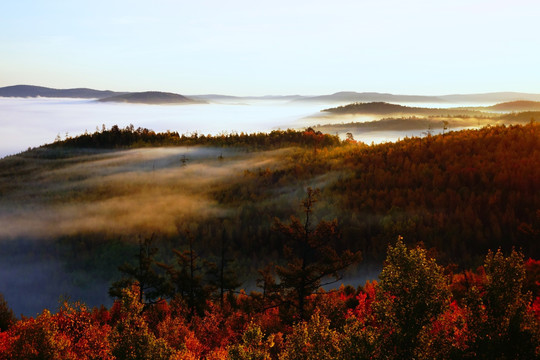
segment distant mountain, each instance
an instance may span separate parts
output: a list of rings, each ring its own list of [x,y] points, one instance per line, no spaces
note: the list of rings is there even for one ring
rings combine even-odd
[[[471,94],[459,94],[438,96],[442,99],[448,102],[455,103],[465,102],[478,103],[492,103],[509,102],[521,100],[536,101],[540,101],[540,94],[527,93],[513,92],[492,92],[494,93]]]
[[[291,95],[279,96],[272,95],[268,96],[233,96],[213,94],[193,95],[187,96],[188,102],[178,97],[183,95],[157,92],[136,93],[126,92],[106,91],[85,88],[63,89],[57,89],[45,87],[28,85],[14,85],[0,88],[0,97],[39,97],[100,99],[133,94],[140,94],[131,98],[112,100],[107,101],[135,102],[156,104],[179,103],[188,103],[189,101],[240,102],[247,100],[271,100],[301,102],[316,102],[330,104],[343,104],[359,102],[428,103],[491,103],[512,102],[520,100],[527,101],[540,101],[540,94],[512,92],[500,92],[476,94],[458,94],[434,96],[412,95],[399,95],[387,93],[369,92],[338,92],[330,95],[312,96]],[[161,94],[178,95],[174,96],[161,95],[155,96],[151,94]]]
[[[203,104],[207,103],[206,101],[189,98],[179,94],[153,91],[146,92],[131,93],[98,99],[101,102],[114,102],[133,103],[158,105],[171,104],[171,105],[178,104]]]
[[[517,101],[501,103],[491,106],[485,108],[486,110],[501,111],[540,111],[540,102],[536,101],[529,101],[521,100]]]
[[[301,98],[294,101],[310,102],[333,103],[371,102],[409,102],[432,103],[496,103],[519,100],[540,101],[540,94],[509,92],[500,92],[476,94],[460,94],[433,96],[411,95],[398,95],[386,93],[368,92],[340,92],[329,95],[318,96]]]
[[[22,98],[32,97],[67,98],[75,98],[96,99],[118,95],[125,94],[125,92],[104,91],[85,88],[63,89],[57,89],[45,87],[28,85],[16,85],[14,86],[9,86],[0,88],[0,97],[24,97]]]
[[[303,96],[297,95],[288,95],[282,96],[278,95],[258,96],[234,96],[214,94],[195,95],[185,96],[177,94],[161,92],[142,92],[138,93],[128,92],[104,91],[85,88],[65,89],[59,89],[29,85],[14,85],[0,88],[0,97],[20,97],[24,98],[33,97],[62,98],[106,99],[105,101],[111,101],[135,103],[162,104],[185,103],[207,103],[207,101],[218,102],[240,102],[246,100],[276,100],[289,101],[303,98]],[[121,97],[126,95],[126,99]]]
[[[340,92],[329,95],[305,97],[294,101],[310,102],[333,103],[367,102],[414,102],[435,103],[439,102],[443,103],[447,101],[437,96],[406,95],[396,95],[387,93],[367,92],[357,93],[359,92]]]

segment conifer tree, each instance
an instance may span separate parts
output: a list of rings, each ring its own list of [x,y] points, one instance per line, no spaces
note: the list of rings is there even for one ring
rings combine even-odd
[[[276,219],[275,224],[275,229],[285,235],[284,255],[287,261],[286,265],[276,267],[276,272],[280,280],[279,286],[286,301],[298,310],[299,318],[305,321],[305,299],[312,294],[323,285],[335,283],[341,279],[340,272],[352,264],[360,261],[361,257],[360,252],[355,253],[348,250],[338,253],[335,247],[340,235],[338,227],[337,220],[329,221],[322,220],[313,229],[312,224],[313,208],[321,191],[308,188],[306,198],[303,202],[305,217],[303,224],[297,216],[292,216],[290,224],[285,224]],[[325,284],[321,282],[325,280]]]
[[[190,312],[190,317],[192,317],[197,313],[202,313],[207,300],[214,289],[206,280],[206,272],[209,264],[201,259],[194,248],[195,238],[188,229],[183,232],[187,248],[183,251],[176,249],[172,250],[175,256],[176,264],[172,265],[160,263],[159,266],[166,270],[167,276],[167,283],[166,287],[168,296],[173,297],[178,296],[185,302]]]
[[[12,310],[8,305],[8,304],[3,295],[4,294],[0,294],[0,331],[6,331],[15,321],[16,320]]]
[[[210,283],[218,292],[218,296],[221,306],[223,306],[225,292],[233,291],[241,285],[235,272],[231,266],[234,260],[228,256],[228,241],[226,230],[222,231],[220,242],[219,256],[216,263],[208,263],[209,267],[208,272],[210,276]]]
[[[154,234],[151,237],[139,240],[139,250],[137,256],[137,261],[136,265],[125,263],[119,267],[119,271],[124,275],[121,279],[113,283],[109,290],[109,295],[120,299],[124,294],[123,289],[130,288],[137,283],[140,290],[139,295],[139,303],[147,305],[153,304],[163,296],[164,288],[164,278],[156,271],[155,264],[156,266],[155,257],[158,251],[157,247],[153,246],[154,238]]]

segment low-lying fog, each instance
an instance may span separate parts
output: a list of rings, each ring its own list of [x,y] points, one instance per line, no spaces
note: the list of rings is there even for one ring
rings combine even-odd
[[[54,311],[59,295],[68,294],[75,300],[80,299],[92,305],[111,304],[107,292],[109,283],[93,279],[86,284],[86,288],[75,286],[73,276],[63,268],[62,260],[51,256],[55,253],[54,242],[40,241],[41,246],[51,246],[46,255],[33,245],[32,241],[90,232],[106,232],[120,238],[126,234],[152,232],[175,233],[178,220],[196,213],[200,218],[225,216],[229,210],[216,205],[210,194],[244,170],[276,166],[282,158],[280,151],[248,154],[229,149],[178,148],[96,152],[74,161],[57,160],[49,166],[47,161],[22,164],[23,168],[12,168],[5,164],[0,182],[0,243],[3,247],[0,257],[0,291],[17,314],[33,315],[46,307]],[[113,125],[143,127],[159,131],[172,130],[180,133],[265,132],[275,129],[302,129],[309,126],[326,125],[326,132],[343,135],[351,129],[345,123],[375,121],[378,117],[358,116],[351,118],[321,116],[320,110],[335,105],[292,103],[284,101],[251,101],[247,104],[223,104],[168,106],[98,103],[79,99],[22,99],[0,98],[0,158],[54,141],[56,136],[74,136]],[[422,135],[428,129],[409,129],[405,131],[370,129],[366,126],[358,128],[355,138],[366,143],[392,141],[411,135]],[[362,282],[375,276],[376,272],[363,270],[354,273]],[[28,243],[18,241],[27,238]]]
[[[34,98],[30,99],[14,98],[0,98],[0,157],[24,151],[29,147],[34,147],[53,142],[58,134],[62,137],[80,135],[86,131],[93,132],[103,124],[108,128],[116,124],[122,128],[132,124],[136,127],[148,128],[157,131],[177,131],[181,134],[196,132],[206,134],[214,134],[236,132],[267,132],[275,129],[304,128],[305,122],[301,119],[322,110],[321,104],[290,104],[284,101],[253,101],[241,104],[168,105],[155,105],[99,103],[91,100]]]
[[[376,116],[357,116],[351,119],[325,117],[321,117],[320,110],[339,105],[335,104],[291,102],[284,100],[246,100],[242,103],[230,103],[195,105],[155,105],[104,103],[84,99],[16,98],[0,98],[0,158],[23,151],[30,147],[34,147],[53,142],[59,134],[61,138],[79,135],[86,131],[93,132],[104,124],[108,129],[115,124],[122,128],[132,124],[136,127],[143,127],[158,131],[177,131],[181,134],[196,132],[206,134],[213,134],[237,132],[266,132],[276,129],[303,129],[309,126],[340,123],[352,121],[361,122],[380,119]],[[422,131],[406,131],[369,134],[370,133],[357,134],[356,138],[367,143],[393,141],[406,136],[421,135]],[[436,107],[438,104],[414,104],[414,106]],[[445,104],[446,108],[458,104]]]
[[[128,241],[154,233],[177,235],[179,223],[188,223],[194,219],[202,221],[207,217],[226,216],[231,210],[215,203],[210,193],[234,181],[245,169],[272,168],[281,157],[282,150],[248,153],[239,150],[193,147],[141,149],[110,152],[98,151],[72,159],[57,159],[51,164],[48,160],[32,159],[22,165],[0,167],[0,287],[0,291],[16,314],[34,315],[44,308],[56,310],[59,297],[65,294],[73,300],[81,300],[92,306],[112,303],[107,292],[110,283],[101,278],[93,278],[80,286],[80,273],[72,274],[63,267],[66,261],[58,250],[57,238],[92,233],[107,234],[110,238]],[[90,262],[88,271],[97,271],[96,264]],[[72,253],[72,257],[77,258],[81,254]],[[113,266],[113,276],[119,263]]]
[[[78,158],[80,162],[71,163],[57,160],[58,166],[51,169],[46,168],[14,179],[7,176],[0,177],[0,240],[23,238],[54,238],[59,236],[93,232],[107,232],[117,235],[159,232],[167,234],[177,232],[176,223],[197,213],[197,218],[208,216],[219,216],[224,210],[216,206],[207,194],[223,184],[228,184],[246,169],[271,167],[280,151],[249,154],[226,149],[191,147],[138,149],[90,155]],[[15,180],[17,185],[10,185]]]

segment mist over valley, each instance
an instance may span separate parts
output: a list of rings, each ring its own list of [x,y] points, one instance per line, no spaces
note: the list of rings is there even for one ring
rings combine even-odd
[[[285,219],[302,215],[301,205],[308,187],[322,190],[315,214],[317,220],[338,219],[343,234],[339,248],[361,250],[365,261],[343,273],[346,282],[355,286],[377,277],[386,245],[399,235],[438,248],[442,260],[466,266],[477,264],[486,247],[523,245],[525,235],[518,232],[516,221],[533,224],[537,196],[529,193],[536,174],[525,164],[536,162],[537,151],[525,154],[517,147],[507,161],[520,158],[523,183],[507,186],[493,180],[497,178],[491,159],[480,144],[491,138],[504,142],[521,129],[509,125],[534,126],[538,105],[530,100],[502,103],[376,102],[335,104],[300,100],[299,96],[233,97],[219,95],[189,96],[205,103],[184,106],[124,103],[125,95],[120,95],[121,102],[98,102],[94,99],[43,97],[0,97],[1,136],[0,185],[0,241],[4,249],[0,261],[0,289],[16,313],[35,314],[45,307],[54,309],[60,295],[82,300],[91,305],[111,304],[106,290],[119,275],[118,268],[122,263],[133,262],[140,240],[155,236],[159,250],[159,261],[171,261],[172,249],[185,248],[181,234],[188,228],[197,238],[197,246],[203,257],[216,258],[216,239],[226,239],[244,289],[255,290],[255,274],[263,264],[280,261],[282,240],[273,228],[274,218]],[[491,235],[492,240],[467,250],[457,243],[471,216],[482,220],[482,234],[469,234],[482,240]],[[520,206],[513,222],[495,226],[494,219],[501,219],[500,203],[513,186],[527,188],[509,206]],[[478,142],[473,151],[489,160],[470,170],[467,150],[457,157],[469,137]],[[487,213],[469,202],[471,188],[493,208]],[[411,169],[411,153],[416,157],[423,170]],[[527,254],[535,254],[537,247],[526,245]],[[466,216],[456,209],[473,206]],[[412,184],[406,185],[398,174],[403,173]],[[449,231],[449,220],[460,225]],[[419,154],[439,154],[431,159]],[[434,101],[427,96],[416,101]],[[418,201],[419,193],[429,200]],[[454,164],[464,161],[462,169]],[[483,191],[473,181],[482,183]]]
[[[539,1],[274,1],[270,2],[178,1],[33,1],[3,1],[0,21],[0,360],[9,359],[192,359],[222,360],[491,359],[540,359],[540,41],[538,35]]]

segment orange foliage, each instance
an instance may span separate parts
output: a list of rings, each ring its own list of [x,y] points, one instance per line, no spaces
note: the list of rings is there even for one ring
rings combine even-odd
[[[383,294],[377,282],[368,282],[358,291],[348,285],[329,292],[320,291],[307,298],[310,320],[289,325],[277,306],[257,313],[256,298],[242,293],[237,296],[228,296],[222,307],[217,303],[209,302],[207,311],[202,315],[191,318],[177,301],[157,303],[141,313],[142,305],[137,303],[115,303],[109,311],[104,308],[90,310],[81,304],[64,304],[56,314],[45,311],[35,318],[24,318],[13,325],[8,331],[0,332],[0,359],[113,359],[112,352],[125,340],[118,335],[133,336],[150,339],[154,345],[149,349],[158,357],[159,351],[170,359],[212,359],[247,358],[276,359],[329,356],[340,358],[391,358],[403,353],[402,347],[412,343],[399,343],[403,329],[414,324],[399,324],[392,319],[391,311],[408,311],[408,303],[397,309],[391,307],[403,302],[399,293]],[[500,284],[500,280],[493,274],[494,268],[487,265],[476,270],[452,274],[445,285],[452,294],[450,301],[417,332],[414,348],[407,350],[417,358],[468,358],[482,354],[490,356],[501,350],[490,345],[490,337],[497,336],[500,341],[518,341],[518,348],[505,350],[505,354],[529,355],[540,349],[540,297],[530,300],[526,290],[508,297],[509,304],[495,305],[491,286]],[[527,278],[536,279],[538,261],[519,262],[519,254],[513,253],[513,258],[505,258],[498,252],[495,259],[517,270],[503,273],[510,285],[515,281],[524,281],[523,269],[527,269]],[[522,316],[511,318],[508,329],[501,325],[508,321],[505,316],[494,322],[494,306],[511,306]],[[398,276],[383,279],[401,282],[406,287],[414,283]],[[418,315],[422,317],[422,303],[435,299],[419,299]],[[437,294],[421,291],[419,296],[431,297]],[[125,326],[132,327],[133,332],[126,332]],[[395,283],[393,287],[400,290],[400,283]],[[389,314],[380,312],[388,308]],[[394,267],[401,263],[394,260]]]

